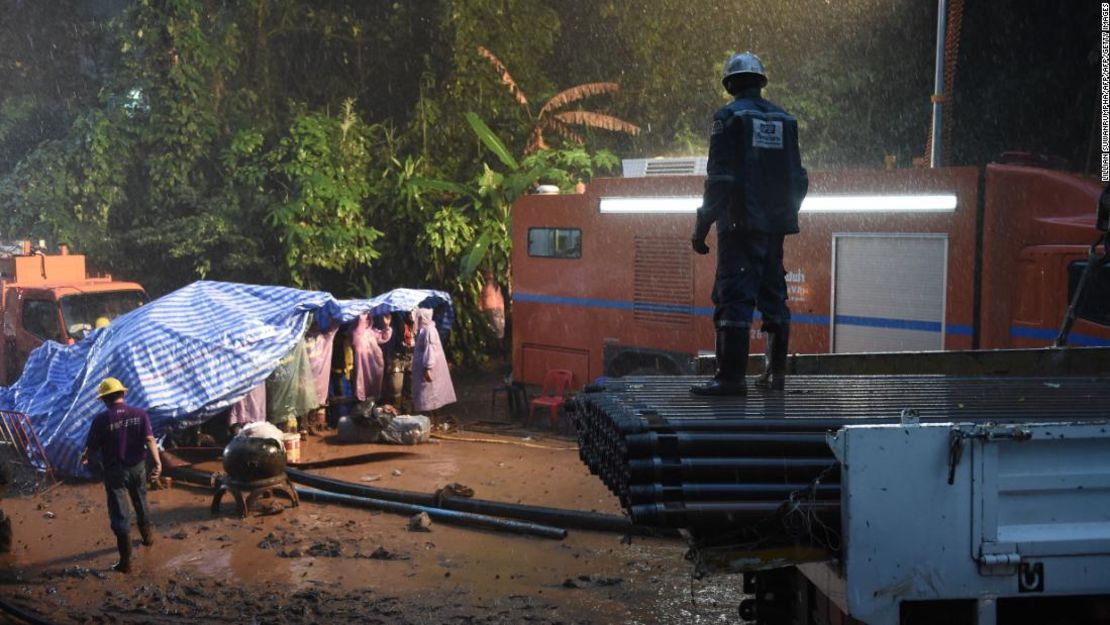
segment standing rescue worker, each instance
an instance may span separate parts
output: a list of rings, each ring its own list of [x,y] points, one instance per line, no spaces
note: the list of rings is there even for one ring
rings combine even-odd
[[[717,268],[712,298],[715,308],[717,373],[709,383],[691,388],[693,394],[716,396],[739,396],[747,394],[745,375],[749,352],[749,335],[754,309],[758,308],[763,318],[762,330],[768,334],[767,369],[756,386],[777,390],[783,389],[790,319],[783,261],[784,235],[798,233],[798,211],[808,188],[808,176],[799,159],[797,119],[760,95],[767,81],[762,63],[753,53],[735,53],[726,64],[722,84],[735,99],[715,113],[712,125],[703,204],[698,210],[691,246],[699,255],[710,252],[705,240],[714,222],[717,230]]]
[[[126,574],[130,571],[131,557],[129,497],[136,514],[143,545],[153,545],[154,537],[146,495],[146,456],[148,449],[153,458],[152,478],[157,478],[161,472],[161,462],[149,416],[145,411],[126,405],[123,400],[127,389],[118,379],[110,377],[99,384],[97,397],[104,402],[106,409],[95,417],[89,430],[83,462],[87,462],[90,454],[98,453],[101,461],[111,527],[116,537],[120,559],[112,569]]]
[[[412,365],[412,384],[413,408],[416,413],[425,413],[434,411],[446,405],[456,402],[456,396],[439,334],[433,319],[433,310],[424,308],[416,308],[412,314],[416,331]]]

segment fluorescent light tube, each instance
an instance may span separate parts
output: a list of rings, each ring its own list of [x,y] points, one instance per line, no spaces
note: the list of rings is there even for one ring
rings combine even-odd
[[[600,213],[693,213],[702,205],[702,199],[699,195],[695,197],[603,197],[600,201]]]
[[[938,194],[934,195],[850,195],[817,195],[804,199],[801,208],[802,212],[954,212],[957,205],[957,197],[953,194]]]
[[[910,213],[931,212],[954,212],[957,206],[957,197],[953,194],[930,194],[926,195],[815,195],[807,197],[803,202],[801,211],[810,213],[855,212],[884,213],[906,212]],[[600,213],[619,213],[693,213],[701,204],[701,197],[605,197],[600,199]]]

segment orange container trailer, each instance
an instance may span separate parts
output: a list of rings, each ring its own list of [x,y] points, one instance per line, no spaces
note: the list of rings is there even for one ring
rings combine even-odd
[[[1034,167],[995,164],[984,167],[814,172],[801,216],[801,233],[787,238],[785,263],[793,321],[791,351],[798,353],[917,351],[1044,346],[1052,344],[1095,231],[1095,208],[1102,187],[1092,179]],[[601,375],[622,375],[636,372],[691,373],[695,356],[713,350],[712,303],[715,255],[697,256],[690,250],[689,237],[704,178],[693,174],[597,179],[580,195],[526,195],[513,204],[512,301],[514,378],[538,385],[548,369],[571,369],[577,387]],[[1104,271],[1090,290],[1070,338],[1077,345],[1110,345],[1110,279]],[[764,349],[758,322],[753,325],[753,354]]]

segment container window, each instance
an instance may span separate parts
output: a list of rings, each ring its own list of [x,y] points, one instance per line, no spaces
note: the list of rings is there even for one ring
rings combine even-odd
[[[581,258],[581,230],[569,228],[530,228],[528,232],[528,255],[535,257],[560,258]]]
[[[24,330],[41,339],[57,341],[61,339],[57,305],[53,301],[43,300],[24,300],[22,310],[22,318]]]
[[[1094,267],[1084,290],[1082,300],[1077,307],[1076,316],[1082,319],[1103,325],[1110,326],[1110,266]],[[1068,272],[1069,283],[1068,302],[1070,302],[1078,285],[1079,280],[1086,265],[1086,261],[1075,261],[1069,265]]]

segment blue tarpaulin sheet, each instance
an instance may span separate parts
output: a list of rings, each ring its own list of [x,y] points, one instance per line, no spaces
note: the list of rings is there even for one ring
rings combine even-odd
[[[80,459],[92,418],[104,408],[96,397],[96,387],[106,377],[117,377],[128,389],[127,403],[149,411],[156,436],[170,428],[197,424],[230,407],[271,374],[280,359],[301,339],[312,316],[322,325],[349,323],[364,311],[379,314],[410,310],[417,306],[442,307],[441,329],[449,331],[453,318],[450,296],[444,292],[418,289],[397,289],[374,298],[358,300],[338,300],[327,293],[279,287],[199,281],[119,317],[76,344],[65,346],[49,341],[32,352],[17,383],[0,389],[0,409],[27,413],[55,472],[66,475],[85,475]]]

